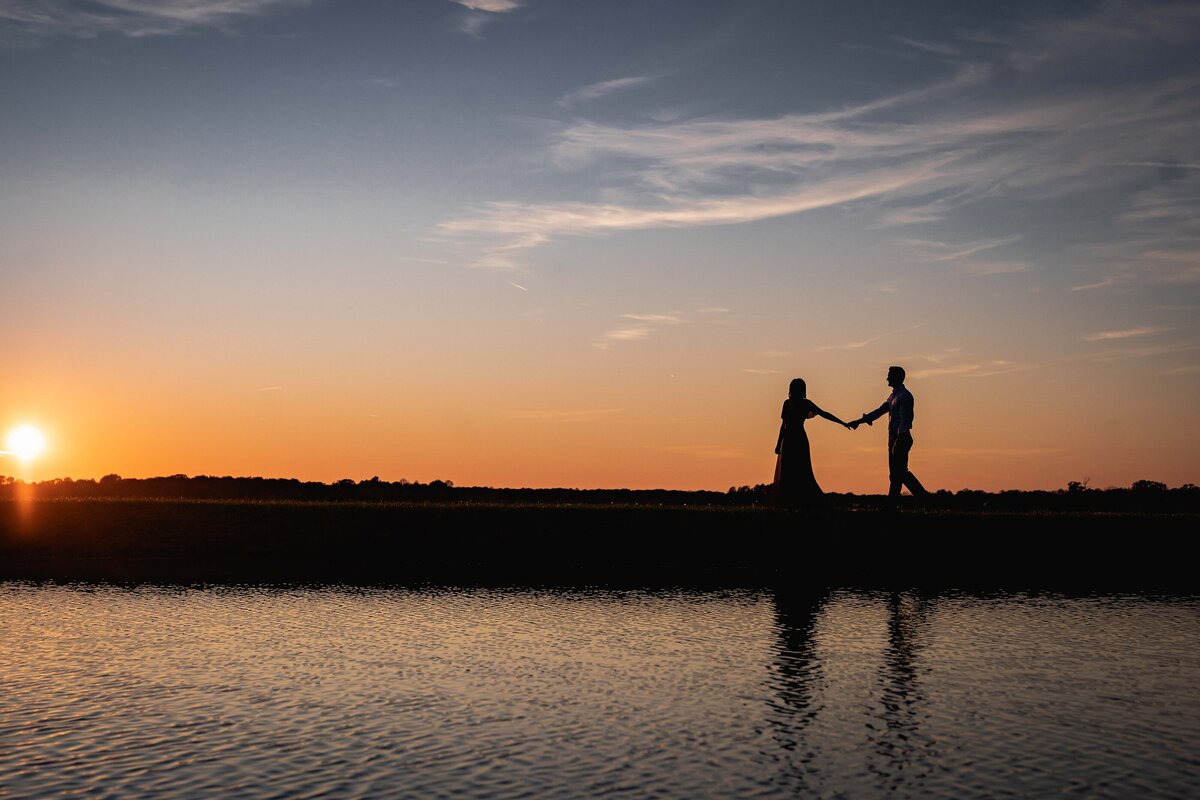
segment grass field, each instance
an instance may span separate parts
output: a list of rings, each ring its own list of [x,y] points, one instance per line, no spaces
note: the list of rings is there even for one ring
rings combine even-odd
[[[148,500],[0,500],[0,579],[208,582],[281,581],[627,584],[705,583],[838,585],[1030,588],[1080,591],[1163,587],[1172,591],[1197,589],[1187,557],[1200,514],[836,510],[812,514],[759,507],[699,506],[214,501]]]

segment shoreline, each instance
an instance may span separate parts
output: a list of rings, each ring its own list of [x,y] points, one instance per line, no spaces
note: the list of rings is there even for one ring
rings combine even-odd
[[[309,582],[484,585],[744,586],[1063,590],[1068,591],[1197,591],[1186,547],[1200,520],[1196,513],[912,510],[837,509],[807,512],[758,507],[550,504],[388,503],[131,499],[0,501],[0,580],[198,583],[278,583]]]

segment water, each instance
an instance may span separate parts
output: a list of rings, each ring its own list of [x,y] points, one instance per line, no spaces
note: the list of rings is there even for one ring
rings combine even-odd
[[[700,592],[306,588],[131,588],[0,583],[0,797],[464,797],[969,797],[1079,795],[1090,797],[1196,797],[1200,793],[1200,598],[920,595],[841,592],[812,596],[755,591]]]

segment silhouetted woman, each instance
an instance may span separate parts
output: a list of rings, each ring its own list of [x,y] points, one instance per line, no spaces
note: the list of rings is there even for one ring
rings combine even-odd
[[[789,396],[784,402],[781,416],[782,422],[775,451],[779,456],[776,467],[775,490],[780,502],[793,507],[817,504],[823,500],[823,493],[815,478],[812,465],[809,440],[804,428],[804,421],[817,415],[847,427],[847,424],[835,416],[823,410],[806,397],[806,385],[803,379],[797,378],[790,381]]]

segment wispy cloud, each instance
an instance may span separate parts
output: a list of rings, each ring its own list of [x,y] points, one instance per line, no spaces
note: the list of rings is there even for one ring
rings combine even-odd
[[[1200,281],[1200,248],[1193,247],[1189,249],[1155,250],[1142,253],[1143,264],[1160,273],[1167,282],[1186,283]]]
[[[668,324],[679,324],[685,321],[679,313],[670,313],[668,314],[621,314],[622,318],[645,322]]]
[[[936,262],[959,261],[975,255],[1019,240],[1021,236],[1017,235],[1001,238],[993,238],[958,244],[939,241],[911,239],[901,240],[901,244],[905,245],[921,254],[928,261]]]
[[[1200,14],[1194,4],[1155,4],[1158,12],[1148,13],[1135,4],[1109,3],[1092,16],[1029,27],[1008,38],[932,44],[911,38],[902,44],[947,56],[963,44],[955,74],[939,82],[851,107],[766,118],[673,120],[636,125],[573,121],[554,131],[547,150],[551,164],[561,170],[595,169],[609,180],[591,197],[545,203],[508,200],[484,204],[440,225],[441,234],[472,243],[479,251],[478,265],[517,265],[524,251],[561,237],[605,234],[624,230],[737,224],[851,204],[874,210],[882,224],[938,223],[983,200],[1042,201],[1145,185],[1140,169],[1113,169],[1112,163],[1197,163],[1200,153],[1200,69],[1161,71],[1108,69],[1112,44],[1120,41],[1122,58],[1169,60],[1200,38]],[[1016,240],[1000,234],[927,255],[932,259],[964,265],[977,255]],[[963,271],[990,274],[1028,269],[1024,261],[1005,259],[962,267]],[[1107,81],[1077,79],[1103,66]],[[594,92],[622,87],[596,83]],[[1196,187],[1177,190],[1194,199]]]
[[[1076,285],[1071,287],[1071,291],[1084,291],[1104,288],[1112,285],[1118,281],[1117,276],[1105,276],[1095,281],[1089,283]]]
[[[963,348],[955,346],[956,347],[947,347],[940,351],[934,352],[925,352],[905,357],[902,361],[910,361],[919,360],[939,364],[949,359],[959,358]]]
[[[1090,342],[1126,339],[1136,337],[1144,336],[1160,332],[1163,329],[1151,327],[1139,327],[1130,329],[1096,332],[1079,337],[1084,341]]]
[[[1200,343],[1184,342],[1165,344],[1133,346],[1128,346],[1094,352],[1084,356],[1084,360],[1091,361],[1107,362],[1118,361],[1133,358],[1141,359],[1165,355],[1194,352],[1200,349]]]
[[[991,359],[975,363],[965,363],[954,365],[941,366],[912,371],[908,374],[914,379],[921,379],[933,377],[958,377],[979,379],[1038,369],[1045,366],[1045,362],[1032,362],[1018,363],[1003,359]]]
[[[778,374],[778,369],[762,368],[742,368],[741,371],[750,374],[765,375]]]
[[[814,352],[820,352],[832,350],[850,350],[863,348],[873,343],[896,335],[923,327],[926,323],[922,323],[879,334],[875,336],[862,340],[836,345],[827,345],[814,348]]]
[[[596,346],[601,349],[606,349],[613,342],[618,342],[633,341],[646,338],[653,332],[653,327],[642,325],[615,329],[605,332]]]
[[[861,175],[853,175],[802,188],[791,194],[763,197],[672,199],[654,206],[639,206],[608,203],[598,204],[575,202],[540,205],[530,205],[506,202],[491,203],[478,209],[474,215],[441,223],[442,233],[456,235],[472,235],[497,242],[483,247],[483,255],[474,265],[484,267],[515,268],[514,252],[545,243],[558,236],[595,234],[622,230],[709,225],[734,224],[781,216],[866,198],[927,179],[946,163],[943,158],[894,169],[885,169]]]
[[[661,313],[626,313],[618,315],[620,319],[630,321],[636,324],[625,324],[602,333],[592,346],[605,351],[617,343],[636,341],[649,338],[664,327],[679,325],[691,322],[683,312],[663,312]]]
[[[1112,166],[1151,167],[1169,170],[1179,169],[1186,170],[1200,170],[1200,163],[1191,163],[1164,161],[1128,161],[1115,164]]]
[[[460,24],[460,30],[470,36],[477,38],[481,37],[484,30],[498,15],[514,11],[521,7],[522,3],[517,0],[452,0],[450,1],[468,9]]]
[[[608,95],[646,83],[651,78],[644,76],[632,76],[594,83],[575,90],[563,96],[557,101],[560,106],[569,107],[594,100]]]
[[[948,212],[946,208],[933,205],[925,205],[920,207],[902,208],[885,211],[881,215],[880,224],[887,226],[894,226],[917,225],[939,222],[946,219]]]
[[[515,10],[521,6],[520,0],[453,0],[451,1],[472,10],[493,13],[503,13]]]
[[[1133,211],[1116,218],[1115,225],[1117,233],[1128,232],[1125,237],[1102,243],[1073,247],[1072,251],[1085,257],[1100,275],[1095,279],[1072,287],[1075,292],[1137,282],[1174,283],[1192,283],[1200,281],[1200,197],[1174,201],[1166,198],[1164,190],[1156,189],[1144,193],[1133,202]],[[1157,208],[1156,213],[1140,213],[1149,208]],[[1170,194],[1178,195],[1178,187],[1172,187]]]
[[[977,373],[983,368],[978,364],[962,364],[958,365],[945,367],[938,367],[915,371],[911,373],[911,378],[916,379],[922,379],[930,377],[964,375]]]
[[[957,265],[958,272],[965,274],[982,276],[1020,273],[1029,271],[1032,267],[1029,262],[1021,261],[970,261]]]
[[[961,55],[961,49],[947,45],[927,42],[901,36],[893,36],[892,39],[897,42],[914,48],[939,55],[946,56],[956,57]]]
[[[947,265],[960,274],[984,276],[1025,272],[1032,268],[1029,262],[1018,260],[999,260],[977,259],[977,255],[1020,240],[1022,236],[1017,235],[999,238],[992,238],[962,243],[953,243],[933,240],[913,239],[903,239],[898,242],[899,246],[910,251],[916,259],[929,263]]]
[[[309,0],[90,0],[83,2],[68,0],[0,0],[0,22],[16,26],[29,35],[41,38],[69,37],[92,38],[107,34],[123,35],[136,38],[180,34],[196,28],[223,28],[242,20],[309,4]]]
[[[934,199],[913,205],[906,203],[896,207],[886,207],[880,214],[880,224],[887,227],[936,223],[947,219],[959,204],[980,198],[988,192],[968,187],[954,191],[942,193]]]

